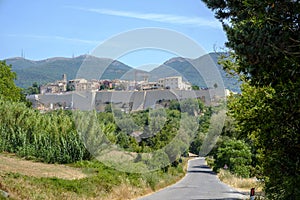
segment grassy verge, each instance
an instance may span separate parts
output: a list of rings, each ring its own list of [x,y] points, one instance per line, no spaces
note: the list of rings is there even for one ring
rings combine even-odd
[[[221,169],[219,173],[218,174],[219,179],[223,182],[241,191],[248,192],[249,192],[251,188],[255,188],[256,192],[260,192],[261,194],[263,187],[263,183],[256,180],[256,178],[244,178],[238,177],[235,175],[226,170]]]
[[[220,170],[217,175],[220,180],[226,184],[244,193],[250,194],[250,190],[251,188],[255,188],[256,194],[256,199],[260,199],[264,197],[263,186],[264,188],[264,183],[259,181],[254,177],[255,178],[246,178],[238,177],[237,175],[233,174],[229,171],[228,170],[220,169]],[[214,163],[214,159],[210,157],[207,157],[206,160],[208,166],[213,167]]]
[[[171,166],[165,171],[161,170],[149,173],[140,174],[136,174],[121,172],[111,168],[109,168],[97,161],[85,161],[72,164],[72,166],[80,169],[88,176],[83,179],[69,180],[59,178],[39,177],[30,176],[19,173],[13,173],[0,170],[0,190],[7,191],[10,195],[10,199],[62,199],[88,199],[119,200],[130,199],[150,193],[175,182],[182,178],[185,174],[184,167],[187,163],[187,159],[185,159],[177,166]],[[0,199],[2,198],[0,194]]]
[[[235,175],[226,170],[223,169],[222,168],[218,174],[219,179],[223,182],[240,191],[247,194],[250,194],[250,190],[251,188],[255,188],[255,199],[264,199],[265,195],[263,191],[263,187],[264,185],[263,183],[256,180],[256,178],[244,178],[238,177]]]

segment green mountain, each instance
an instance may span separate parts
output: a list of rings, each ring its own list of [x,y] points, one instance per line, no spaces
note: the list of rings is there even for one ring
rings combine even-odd
[[[150,80],[154,81],[160,78],[171,76],[182,76],[184,80],[189,82],[194,85],[198,85],[200,87],[205,88],[210,87],[214,87],[215,84],[220,86],[224,84],[224,87],[235,92],[240,92],[240,83],[237,77],[230,77],[222,68],[218,63],[218,59],[221,53],[211,53],[202,56],[196,59],[192,59],[179,57],[173,58],[165,62],[165,63],[154,69],[150,73]]]
[[[60,80],[63,74],[67,75],[68,80],[76,78],[95,79],[113,79],[136,80],[141,80],[147,75],[150,81],[156,81],[160,78],[171,76],[183,76],[184,80],[188,81],[193,84],[205,88],[216,84],[220,85],[223,83],[217,83],[215,78],[216,74],[212,69],[217,69],[223,80],[225,87],[236,92],[240,92],[239,86],[240,84],[236,77],[228,77],[225,72],[218,63],[218,53],[210,53],[195,59],[182,58],[178,57],[170,59],[160,66],[149,72],[134,69],[131,67],[121,62],[105,58],[100,58],[87,55],[71,58],[56,57],[38,61],[33,61],[18,57],[16,58],[7,59],[6,63],[12,65],[12,70],[16,72],[18,78],[15,83],[22,88],[30,87],[35,82],[42,84],[53,82]],[[204,77],[210,77],[205,79]]]
[[[15,58],[7,59],[5,63],[12,65],[12,70],[17,73],[17,77],[16,84],[22,88],[26,88],[30,86],[35,82],[42,84],[53,82],[57,80],[60,80],[63,74],[66,74],[68,79],[73,79],[77,77],[79,78],[112,79],[120,78],[125,73],[131,70],[132,68],[118,61],[115,61],[110,59],[93,57],[93,56],[82,55],[78,57],[72,58],[63,58],[61,57],[51,58],[39,61],[33,61],[22,58]],[[97,69],[103,70],[105,73],[96,73]]]

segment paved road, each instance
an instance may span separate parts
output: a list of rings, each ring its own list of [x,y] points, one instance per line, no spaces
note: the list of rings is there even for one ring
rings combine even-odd
[[[221,182],[208,166],[204,164],[205,162],[204,158],[198,158],[189,161],[188,169],[188,173],[182,180],[175,184],[157,192],[147,196],[141,198],[138,200],[229,200],[246,199],[247,197],[230,187]]]

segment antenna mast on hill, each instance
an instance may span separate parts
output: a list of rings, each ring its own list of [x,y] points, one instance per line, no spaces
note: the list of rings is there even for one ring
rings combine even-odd
[[[21,54],[21,58],[25,58],[25,55],[22,47]]]

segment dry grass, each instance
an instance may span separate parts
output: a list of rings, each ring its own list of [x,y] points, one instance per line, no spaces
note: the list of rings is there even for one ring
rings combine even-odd
[[[232,174],[228,171],[222,169],[218,175],[219,179],[223,182],[231,186],[232,187],[244,192],[249,192],[251,188],[255,188],[256,192],[262,192],[263,185],[262,183],[257,181],[256,178],[244,178],[238,177]]]
[[[151,193],[152,191],[151,189],[146,187],[146,186],[140,188],[134,187],[128,184],[124,183],[119,186],[114,188],[110,194],[104,199],[107,200],[130,200],[138,197],[146,193]]]
[[[82,174],[85,176],[80,169],[70,167],[62,165],[56,165],[40,163],[21,159],[9,154],[0,154],[0,189],[10,194],[11,199],[27,199],[36,200],[45,199],[50,200],[59,199],[66,200],[70,199],[75,200],[84,199],[97,200],[126,200],[135,199],[141,196],[152,193],[158,190],[176,182],[184,176],[184,173],[176,171],[177,169],[170,168],[169,174],[162,174],[162,176],[154,175],[155,186],[150,188],[149,181],[146,177],[142,176],[136,179],[127,179],[129,177],[124,176],[120,184],[114,185],[110,188],[109,182],[104,182],[102,183],[97,174],[91,174],[86,178],[73,180],[74,176],[81,177],[78,175]],[[184,160],[185,168],[188,160]],[[102,178],[106,178],[104,174]],[[133,180],[137,181],[133,184]],[[103,181],[110,181],[106,179]]]
[[[86,176],[80,169],[69,167],[64,165],[52,164],[48,164],[36,162],[25,160],[18,158],[12,154],[0,154],[0,172],[8,172],[17,173],[29,176],[40,177],[55,177],[69,180],[76,179],[85,178]]]

